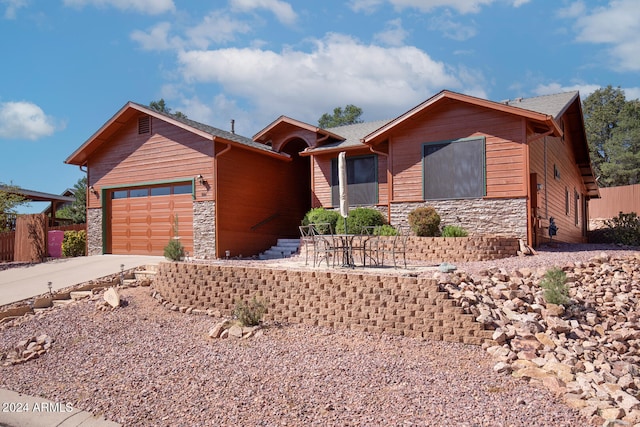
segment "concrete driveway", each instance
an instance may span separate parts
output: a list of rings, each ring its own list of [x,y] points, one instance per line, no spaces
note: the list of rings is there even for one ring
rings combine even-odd
[[[166,259],[161,256],[113,255],[99,255],[93,256],[57,259],[43,263],[9,269],[0,272],[0,306],[30,298],[43,294],[49,291],[47,284],[52,282],[52,290],[58,290],[110,275],[121,271],[120,265],[124,265],[125,270],[148,264],[157,264]]]

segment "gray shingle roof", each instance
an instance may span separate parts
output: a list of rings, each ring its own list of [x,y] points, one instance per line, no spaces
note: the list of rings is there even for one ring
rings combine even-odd
[[[513,100],[503,101],[504,104],[532,111],[549,115],[556,119],[557,119],[573,99],[578,95],[577,91],[546,95],[529,98],[518,98]]]
[[[152,109],[155,112],[191,127],[197,129],[213,136],[216,136],[254,148],[267,152],[276,153],[270,146],[255,142],[250,138],[207,125],[187,118],[183,118],[179,117]],[[140,104],[135,104],[150,110],[151,107]]]
[[[342,148],[346,148],[360,146],[364,146],[361,142],[362,138],[387,124],[391,120],[377,120],[379,121],[365,122],[325,129],[328,131],[344,138],[346,140],[337,142],[326,144],[309,151],[320,151],[333,149],[338,147]]]

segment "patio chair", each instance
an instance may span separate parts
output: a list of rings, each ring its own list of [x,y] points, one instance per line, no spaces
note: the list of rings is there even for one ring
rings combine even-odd
[[[397,234],[392,237],[390,246],[381,244],[378,250],[380,258],[380,265],[384,265],[385,254],[390,254],[393,261],[394,268],[398,268],[398,257],[402,257],[404,268],[407,268],[406,257],[406,246],[409,234],[409,228],[403,224],[395,227]]]
[[[313,257],[315,257],[314,229],[312,225],[305,226],[299,226],[300,234],[300,239],[301,247],[303,247],[305,251],[305,266],[308,265],[309,252],[312,248],[314,251]]]
[[[329,266],[329,260],[330,258],[333,266],[335,266],[337,255],[341,248],[337,243],[334,235],[333,228],[330,223],[319,223],[315,224],[312,224],[314,245],[314,267],[320,264],[324,258],[328,268]]]
[[[379,237],[375,233],[376,226],[366,226],[362,228],[361,245],[360,249],[362,258],[363,266],[367,267],[367,258],[369,261],[369,265],[371,266],[379,264],[378,256],[379,242]]]

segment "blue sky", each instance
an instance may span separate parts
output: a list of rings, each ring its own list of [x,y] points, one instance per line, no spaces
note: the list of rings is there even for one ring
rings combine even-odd
[[[250,0],[0,0],[0,56],[2,60],[0,87],[0,183],[10,183],[28,189],[59,194],[83,176],[78,167],[64,164],[64,160],[130,100],[145,104],[163,97],[168,106],[195,120],[227,130],[234,118],[236,132],[250,137],[283,114],[312,124],[335,107],[354,104],[362,108],[364,121],[396,117],[444,88],[497,101],[580,89],[582,100],[599,87],[610,85],[624,89],[628,99],[640,98],[640,9],[636,0],[579,1],[517,0],[329,0],[318,1]]]

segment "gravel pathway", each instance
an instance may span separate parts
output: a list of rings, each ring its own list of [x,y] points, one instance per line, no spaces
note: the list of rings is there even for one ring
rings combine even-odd
[[[46,333],[55,339],[52,349],[41,357],[23,364],[0,368],[0,387],[72,405],[129,426],[308,426],[398,426],[585,426],[587,421],[543,388],[493,371],[491,357],[479,347],[399,337],[391,337],[297,325],[267,325],[263,335],[246,340],[211,340],[206,333],[220,319],[169,312],[151,298],[149,288],[131,288],[120,291],[127,305],[111,312],[96,311],[95,302],[86,300],[40,314],[17,326],[0,326],[0,354],[8,352],[19,340]],[[534,257],[513,258],[489,263],[470,263],[458,266],[472,272],[491,266],[510,268],[522,266],[543,266],[574,259],[588,259],[606,249],[610,254],[616,247],[589,246],[585,252],[547,250]]]

